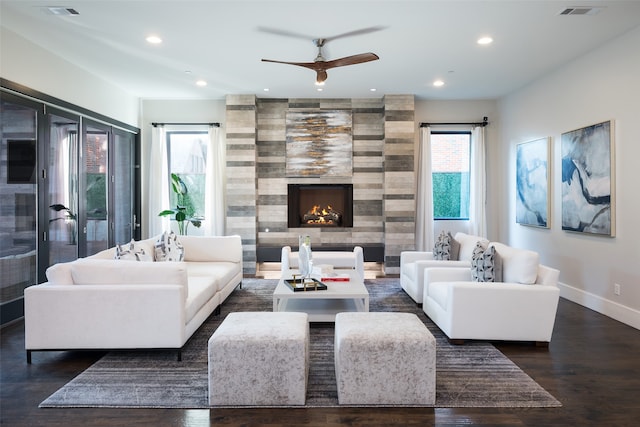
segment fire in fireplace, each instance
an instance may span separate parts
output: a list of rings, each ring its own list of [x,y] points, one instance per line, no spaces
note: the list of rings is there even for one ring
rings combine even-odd
[[[333,209],[331,205],[327,205],[326,207],[322,207],[319,205],[314,205],[311,210],[307,211],[303,216],[302,221],[302,225],[322,224],[335,225],[341,225],[342,214],[339,212]]]
[[[288,184],[288,228],[303,227],[353,227],[353,188],[352,184]]]

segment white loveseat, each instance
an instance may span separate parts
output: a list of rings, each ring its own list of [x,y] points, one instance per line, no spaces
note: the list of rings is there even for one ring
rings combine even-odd
[[[47,271],[48,282],[29,287],[25,291],[25,347],[27,351],[27,361],[31,362],[31,351],[40,350],[105,349],[176,349],[180,360],[180,349],[197,329],[220,305],[242,281],[242,244],[239,236],[179,236],[178,240],[184,248],[184,261],[150,262],[114,259],[115,247],[89,257],[51,266]],[[136,242],[136,247],[144,249],[147,254],[153,253],[156,237]]]
[[[423,311],[446,335],[453,343],[471,339],[484,340],[531,341],[541,345],[547,345],[551,340],[559,298],[559,290],[558,286],[559,270],[539,264],[539,256],[536,252],[515,248],[496,242],[491,242],[488,246],[494,246],[502,264],[502,282],[479,282],[471,281],[471,268],[426,268],[424,274]]]
[[[458,232],[454,237],[459,246],[459,254],[456,260],[436,260],[432,251],[407,251],[401,252],[400,263],[400,283],[402,288],[417,304],[423,304],[424,270],[428,267],[463,267],[470,268],[472,254],[477,242],[480,241],[488,243],[487,240],[479,236]]]

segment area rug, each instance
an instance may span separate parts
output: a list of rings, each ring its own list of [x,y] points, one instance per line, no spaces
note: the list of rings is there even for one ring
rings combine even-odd
[[[184,346],[182,362],[176,361],[176,352],[162,351],[112,351],[41,403],[39,407],[73,407],[208,408],[207,343],[209,338],[228,313],[236,311],[270,311],[272,307],[272,294],[278,281],[263,279],[244,279],[242,289],[236,289],[224,303],[220,315],[210,317]],[[416,313],[437,339],[436,364],[436,407],[559,407],[560,403],[506,357],[489,343],[471,342],[464,345],[451,345],[442,333],[400,288],[399,279],[384,278],[364,281],[370,293],[370,311],[386,311],[409,312]],[[338,406],[333,356],[334,330],[332,324],[311,327],[311,346],[310,367],[306,407]]]

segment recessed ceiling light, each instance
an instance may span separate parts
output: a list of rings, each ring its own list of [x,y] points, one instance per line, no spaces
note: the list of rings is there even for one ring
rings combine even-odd
[[[203,80],[198,80],[197,82],[196,80],[196,85],[202,87],[207,86],[207,82]]]
[[[488,36],[486,36],[479,38],[477,41],[478,44],[483,45],[487,45],[492,43],[493,41],[493,39],[492,38]]]
[[[318,93],[319,92],[323,91],[323,88],[319,87],[317,89]]]
[[[444,81],[440,80],[436,80],[433,82],[433,86],[438,87],[440,87],[444,85],[445,84]]]
[[[146,41],[151,44],[158,44],[162,43],[162,39],[160,37],[153,35],[146,37]]]
[[[374,88],[371,88],[370,91],[372,92],[374,92],[378,89]]]
[[[263,91],[265,92],[269,92],[269,88],[264,88]]]

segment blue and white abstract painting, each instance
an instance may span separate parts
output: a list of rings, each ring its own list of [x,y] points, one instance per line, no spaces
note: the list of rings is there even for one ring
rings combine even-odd
[[[562,230],[609,236],[614,236],[613,191],[614,187],[613,160],[612,122],[607,121],[562,134]]]
[[[549,228],[549,138],[543,138],[534,141],[518,144],[516,151],[516,221],[518,224]]]

